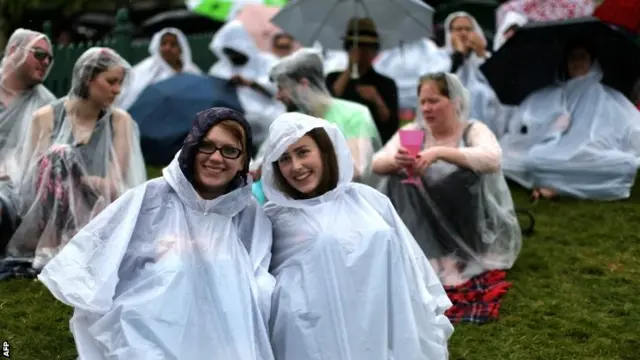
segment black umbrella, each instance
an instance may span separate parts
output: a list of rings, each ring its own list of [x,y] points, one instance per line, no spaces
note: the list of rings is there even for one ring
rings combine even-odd
[[[566,48],[570,43],[582,42],[593,50],[596,59],[602,68],[604,75],[602,82],[630,97],[635,82],[640,76],[640,46],[629,37],[594,17],[567,20],[533,23],[528,24],[523,27],[480,67],[502,103],[510,105],[518,105],[532,92],[555,83],[559,80],[561,65],[564,61]]]
[[[89,38],[100,37],[110,32],[115,27],[116,23],[114,14],[94,12],[80,14],[73,22],[72,29],[79,34]]]
[[[186,34],[201,33],[216,31],[224,24],[211,19],[211,18],[199,15],[186,9],[178,9],[160,13],[144,21],[141,26],[141,30],[147,35],[151,35],[167,27],[174,27],[179,29]]]

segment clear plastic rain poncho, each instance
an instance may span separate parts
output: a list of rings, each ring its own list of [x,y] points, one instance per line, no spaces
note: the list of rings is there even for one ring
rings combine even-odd
[[[132,70],[132,78],[129,84],[128,88],[124,89],[117,102],[118,106],[124,109],[129,109],[135,102],[144,89],[148,86],[176,75],[176,71],[171,66],[161,55],[161,49],[163,38],[166,34],[170,34],[176,37],[180,51],[180,58],[182,66],[182,73],[202,74],[201,70],[192,60],[192,52],[188,41],[183,32],[178,29],[169,27],[171,28],[165,28],[154,34],[149,46],[149,52],[150,56],[134,66]]]
[[[465,58],[463,64],[457,69],[456,74],[470,93],[471,101],[470,116],[485,123],[494,133],[499,138],[505,133],[507,118],[510,114],[503,107],[488,81],[479,68],[486,61],[473,52],[469,56]],[[468,17],[472,22],[475,33],[479,35],[486,45],[487,43],[484,33],[474,17],[468,13],[464,12],[454,12],[445,18],[445,50],[450,55],[454,53],[452,41],[451,25],[454,20],[460,17]],[[488,57],[490,55],[487,48]]]
[[[207,360],[212,359],[239,360],[272,360],[267,327],[272,292],[275,282],[268,270],[271,254],[271,223],[253,199],[246,172],[238,175],[227,193],[213,200],[203,200],[193,187],[193,163],[200,141],[217,122],[224,120],[240,122],[249,134],[249,127],[239,114],[228,109],[213,108],[200,113],[182,149],[160,178],[149,181],[125,194],[106,209],[80,232],[43,270],[39,278],[59,300],[75,308],[71,327],[81,359]]]
[[[443,312],[452,305],[433,269],[387,198],[371,187],[351,182],[353,175],[353,162],[347,142],[338,127],[325,121],[298,113],[288,113],[277,118],[270,129],[263,173],[265,194],[269,200],[264,209],[273,223],[274,241],[271,269],[276,278],[270,323],[271,341],[275,357],[280,360],[351,359],[383,360],[392,359],[424,359],[443,360],[448,358],[447,341],[454,329]],[[306,200],[295,200],[279,190],[274,177],[274,167],[287,148],[312,130],[322,128],[333,142],[339,175],[337,187],[318,197]]]
[[[432,40],[426,38],[422,40],[405,44],[395,48],[384,51],[377,57],[374,63],[374,67],[377,72],[393,79],[396,83],[398,87],[399,97],[399,105],[401,109],[414,109],[417,103],[417,97],[416,90],[420,76],[426,75],[427,73],[444,72],[448,72],[451,68],[451,59],[448,53],[438,48]]]
[[[610,200],[628,198],[634,182],[640,158],[640,112],[623,94],[600,83],[603,74],[599,64],[595,62],[587,75],[569,80],[562,84],[540,90],[530,95],[520,106],[509,125],[509,131],[501,140],[501,145],[504,150],[503,168],[506,176],[528,188],[549,188],[561,195],[587,199]]]
[[[40,268],[50,259],[87,223],[121,194],[146,180],[146,172],[139,144],[139,136],[136,124],[126,112],[108,105],[113,99],[113,84],[125,79],[130,70],[129,64],[110,48],[91,48],[82,54],[74,65],[71,88],[68,96],[37,112],[31,122],[26,147],[22,154],[19,166],[25,175],[15,189],[21,223],[7,246],[7,254],[14,258],[32,258],[35,253],[34,268]],[[97,103],[106,105],[98,113]]]
[[[458,119],[436,121],[460,121],[460,135],[451,142],[443,143],[435,141],[419,109],[417,120],[402,129],[421,129],[425,131],[424,149],[436,146],[444,146],[456,148],[466,157],[469,167],[464,167],[441,160],[434,162],[421,175],[419,185],[401,183],[408,175],[401,173],[391,173],[386,176],[380,190],[388,196],[402,219],[436,270],[443,284],[453,286],[458,285],[486,271],[497,269],[510,269],[514,263],[522,246],[521,231],[510,192],[500,168],[501,151],[500,146],[488,127],[481,122],[469,119],[470,100],[468,92],[454,74],[445,74],[450,100]],[[400,145],[399,133],[396,133],[380,152],[375,155],[374,161],[391,163]]]
[[[22,174],[17,163],[21,151],[24,145],[30,123],[36,110],[54,101],[55,97],[45,86],[32,79],[32,72],[39,71],[38,67],[46,66],[35,57],[37,52],[51,54],[52,48],[50,41],[45,35],[31,30],[23,29],[18,29],[10,37],[4,52],[4,56],[0,62],[0,178],[8,177],[17,182]],[[11,82],[36,82],[35,86],[27,90],[17,91],[11,88]],[[37,44],[44,41],[49,49],[37,49]],[[50,70],[52,63],[47,68],[42,69],[45,73],[42,82]]]
[[[323,59],[317,50],[307,48],[300,50],[281,60],[272,68],[270,77],[279,85],[281,95],[287,98],[282,101],[288,102],[289,106],[303,113],[324,119],[337,125],[347,139],[355,169],[354,180],[371,184],[373,180],[370,168],[372,155],[382,146],[374,120],[368,108],[361,104],[332,97],[326,87],[323,72]]]
[[[209,75],[224,79],[230,79],[236,74],[248,80],[253,81],[272,95],[268,96],[257,90],[246,86],[236,86],[237,93],[247,119],[251,125],[254,136],[254,145],[258,146],[266,139],[269,125],[279,115],[285,112],[284,106],[275,99],[276,87],[269,79],[269,69],[279,60],[275,55],[259,50],[254,40],[240,21],[234,20],[226,23],[213,37],[208,49],[219,59],[209,70]],[[226,48],[238,52],[248,58],[246,63],[234,63],[224,50]]]

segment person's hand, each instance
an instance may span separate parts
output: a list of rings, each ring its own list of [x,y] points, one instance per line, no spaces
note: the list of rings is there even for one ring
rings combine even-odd
[[[380,96],[377,90],[374,86],[370,85],[360,85],[355,88],[361,97],[365,100],[372,102],[376,102],[380,97]]]
[[[394,156],[394,160],[397,167],[400,168],[405,168],[413,166],[416,164],[416,158],[411,156],[408,151],[404,148],[400,147]]]
[[[360,60],[360,51],[357,49],[355,49],[349,52],[349,59],[348,66],[346,70],[350,72],[356,64],[358,64]]]
[[[102,177],[96,176],[84,176],[81,178],[81,182],[86,186],[99,193],[104,193],[108,190],[107,187],[106,181]]]
[[[435,162],[439,159],[439,149],[436,147],[432,147],[424,150],[419,153],[416,162],[416,167],[421,174],[423,172]]]
[[[255,181],[259,181],[261,178],[261,167],[260,167],[254,171],[250,171],[250,174],[254,182]]]
[[[452,33],[451,38],[453,49],[457,52],[459,52],[465,55],[468,51],[466,44],[462,41],[457,33]]]
[[[479,56],[483,58],[486,52],[485,47],[486,49],[486,44],[485,42],[480,35],[475,32],[471,32],[468,37],[468,46]]]
[[[230,79],[231,83],[232,83],[237,86],[251,86],[252,82],[239,75],[235,75]]]

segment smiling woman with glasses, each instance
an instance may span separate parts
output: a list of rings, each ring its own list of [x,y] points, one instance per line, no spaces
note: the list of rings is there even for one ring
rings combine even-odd
[[[268,272],[271,255],[272,232],[271,224],[252,196],[248,170],[250,156],[251,130],[243,115],[228,108],[211,108],[198,114],[182,148],[160,178],[149,181],[125,194],[88,225],[44,268],[40,279],[58,299],[76,308],[71,322],[80,358],[117,358],[138,359],[149,358],[185,360],[223,359],[228,360],[273,360],[267,329],[274,279]],[[100,254],[98,262],[93,254]]]

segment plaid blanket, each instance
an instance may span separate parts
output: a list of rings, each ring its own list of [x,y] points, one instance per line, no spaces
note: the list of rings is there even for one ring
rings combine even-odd
[[[480,324],[495,320],[499,317],[499,311],[502,299],[512,284],[506,280],[506,272],[501,270],[493,270],[479,275],[460,285],[456,286],[446,286],[445,289],[453,305],[446,313],[452,323],[468,322]]]

